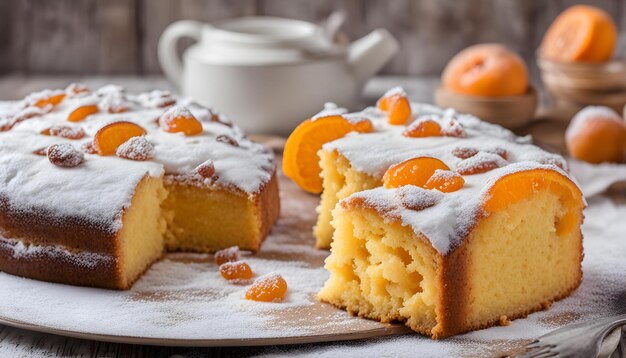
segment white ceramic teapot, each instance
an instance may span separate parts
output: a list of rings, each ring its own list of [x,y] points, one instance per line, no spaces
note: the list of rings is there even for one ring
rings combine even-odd
[[[202,104],[214,107],[225,114],[249,133],[288,133],[300,122],[318,112],[325,102],[331,101],[348,108],[354,106],[367,79],[380,69],[397,51],[398,43],[385,29],[378,29],[347,46],[340,46],[332,42],[320,26],[299,20],[269,17],[244,17],[208,24],[185,20],[171,24],[161,36],[158,50],[159,60],[167,77],[181,88],[183,94]],[[177,54],[176,43],[180,37],[189,37],[198,41],[183,53],[182,63]]]

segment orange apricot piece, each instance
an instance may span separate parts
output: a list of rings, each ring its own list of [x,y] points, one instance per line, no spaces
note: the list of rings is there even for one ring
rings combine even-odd
[[[617,43],[617,32],[615,23],[609,14],[597,7],[586,5],[575,5],[567,9],[557,16],[544,36],[540,49],[540,55],[545,58],[556,61],[573,62],[601,62],[609,60],[612,56]]]
[[[452,171],[446,170],[441,170],[437,169],[424,185],[424,189],[435,189],[444,193],[448,193],[460,190],[464,185],[465,181],[461,175]]]
[[[232,262],[239,261],[240,257],[239,252],[239,246],[234,246],[217,251],[214,255],[215,260],[216,264],[220,266],[227,262]]]
[[[395,188],[407,185],[413,185],[424,188],[426,184],[431,177],[438,169],[443,170],[451,170],[448,166],[439,159],[430,157],[419,157],[415,158],[412,158],[390,167],[383,176],[383,183],[385,188]]]
[[[425,119],[413,123],[406,128],[402,134],[404,136],[414,138],[430,137],[437,136],[442,136],[442,129],[440,125],[436,121],[429,119]]]
[[[588,106],[577,113],[572,120],[569,125],[565,135],[567,147],[571,156],[577,159],[596,164],[604,162],[610,162],[619,163],[623,162],[626,157],[626,125],[618,114],[613,110],[607,107],[592,106]]]
[[[250,300],[266,302],[279,302],[283,300],[286,294],[288,288],[287,283],[282,276],[275,274],[273,275],[264,276],[256,280],[246,293],[246,299]]]
[[[528,89],[528,70],[523,60],[516,54],[499,44],[479,44],[464,49],[451,59],[443,71],[442,80],[444,88],[457,93],[476,96],[513,96],[525,94]]]
[[[134,123],[125,121],[118,122],[115,122],[107,125],[98,130],[93,139],[93,145],[99,155],[104,156],[116,154],[118,147],[133,137],[144,135],[146,134],[146,130],[140,126]]]
[[[355,129],[354,125],[341,115],[332,115],[330,116],[305,120],[294,130],[286,141],[283,158],[283,170],[284,174],[295,182],[299,187],[308,192],[316,194],[322,192],[322,180],[320,176],[321,170],[317,153],[325,143],[341,138]]]
[[[70,113],[68,117],[68,121],[72,122],[76,122],[84,120],[86,117],[90,115],[98,112],[99,110],[97,105],[93,104],[94,105],[87,105],[81,106],[75,109]]]
[[[219,271],[221,276],[227,280],[246,280],[251,279],[254,275],[249,265],[244,261],[238,261],[234,262],[227,262],[219,266]]]
[[[66,96],[66,94],[62,92],[58,93],[57,93],[41,98],[35,102],[35,106],[40,108],[44,108],[50,105],[54,107],[60,103]]]
[[[582,197],[582,192],[569,178],[555,170],[550,169],[536,168],[507,174],[497,179],[489,190],[482,209],[487,213],[494,213],[504,210],[511,205],[515,204],[541,190],[549,190],[557,195],[564,204],[563,207],[567,208],[567,212],[555,223],[557,234],[561,235],[574,229],[581,219],[581,212],[585,204]]]
[[[389,115],[388,122],[393,125],[403,125],[408,121],[412,114],[409,100],[404,94],[400,93],[395,93],[391,95],[384,96],[378,100],[377,105],[379,109],[388,113]]]
[[[352,122],[354,127],[354,130],[360,133],[369,133],[373,131],[373,125],[371,121],[367,119],[361,119],[363,120],[354,121]]]
[[[174,105],[164,112],[159,121],[160,127],[165,131],[171,133],[183,133],[187,136],[196,135],[202,133],[203,129],[201,122],[196,119],[191,112],[184,107],[179,105]]]

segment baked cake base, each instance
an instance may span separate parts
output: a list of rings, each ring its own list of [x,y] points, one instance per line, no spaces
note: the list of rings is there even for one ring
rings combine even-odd
[[[581,213],[577,213],[575,224],[563,226],[559,224],[567,211],[559,197],[550,191],[543,190],[530,197],[479,220],[461,245],[449,254],[443,255],[434,249],[428,239],[396,221],[385,220],[377,210],[355,200],[344,201],[335,209],[333,225],[336,229],[331,251],[325,265],[332,274],[319,294],[321,300],[342,308],[353,314],[385,322],[401,321],[417,332],[436,338],[442,338],[464,332],[500,324],[548,307],[553,302],[569,295],[581,283],[582,237],[580,230]]]

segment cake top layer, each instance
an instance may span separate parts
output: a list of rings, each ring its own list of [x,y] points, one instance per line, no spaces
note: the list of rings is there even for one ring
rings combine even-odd
[[[129,205],[136,185],[145,176],[174,175],[178,181],[188,179],[190,183],[228,189],[251,195],[258,193],[271,178],[275,169],[273,153],[261,145],[248,140],[237,127],[233,125],[222,115],[188,100],[176,98],[167,92],[157,91],[135,95],[126,93],[120,86],[109,85],[92,92],[79,85],[72,85],[64,90],[47,90],[32,94],[21,101],[0,103],[0,204],[5,199],[13,210],[22,211],[38,208],[63,216],[70,215],[78,216],[110,226],[114,231],[121,210]],[[129,122],[139,125],[145,134],[143,138],[137,137],[118,148],[117,154],[99,155],[93,147],[95,134],[105,126],[121,121]],[[197,134],[172,133],[163,129],[161,118],[167,110],[176,115],[180,111],[192,114],[201,125]],[[61,162],[54,165],[49,158],[51,145],[64,144],[57,147],[60,161],[70,154],[80,158],[70,158],[81,164],[73,167],[63,167]],[[209,178],[199,175],[196,168],[208,160],[212,165],[213,174]],[[72,122],[72,116],[87,108],[91,113]],[[41,102],[55,97],[63,99],[58,103],[47,104]]]
[[[492,184],[499,178],[514,172],[535,169],[555,170],[568,177],[566,160],[560,155],[547,152],[531,143],[531,137],[519,137],[504,128],[480,120],[473,116],[425,104],[411,103],[411,118],[403,125],[392,125],[388,123],[388,113],[372,106],[358,113],[340,113],[347,119],[366,118],[372,122],[375,131],[368,133],[351,133],[342,138],[325,144],[322,148],[327,151],[336,151],[347,159],[353,168],[372,177],[382,181],[385,173],[389,168],[412,158],[423,157],[437,158],[449,167],[450,171],[437,170],[434,175],[443,180],[449,175],[461,175],[465,183],[460,190],[442,193],[434,189],[430,190],[411,185],[395,188],[382,187],[357,193],[343,200],[342,205],[366,205],[375,209],[384,217],[401,221],[403,225],[413,228],[414,232],[424,234],[441,254],[448,253],[466,235],[473,225]],[[418,127],[422,128],[425,121],[436,122],[444,135],[413,137],[407,134]],[[341,111],[329,104],[325,111],[332,110],[333,115]]]

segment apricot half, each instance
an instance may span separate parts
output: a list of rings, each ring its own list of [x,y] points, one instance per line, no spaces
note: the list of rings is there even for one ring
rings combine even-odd
[[[40,108],[44,108],[50,105],[54,107],[61,103],[66,96],[66,94],[62,92],[58,92],[60,93],[55,93],[51,94],[48,96],[43,97],[37,100],[34,105]]]
[[[449,167],[439,159],[431,157],[419,157],[415,158],[412,158],[390,167],[383,176],[383,183],[385,188],[395,188],[407,185],[414,185],[419,187],[426,188],[426,184],[437,170],[441,170],[450,171]],[[434,185],[430,188],[433,188],[437,185]]]
[[[377,105],[379,109],[388,113],[388,122],[393,125],[404,125],[411,117],[412,113],[410,103],[408,99],[404,93],[399,92],[399,93],[386,94],[378,100]]]
[[[601,62],[610,59],[616,46],[617,34],[615,23],[609,14],[598,8],[586,5],[575,5],[562,12],[553,22],[546,33],[542,42],[540,50],[541,56],[551,60],[570,62],[580,61],[585,62]]]
[[[468,47],[452,58],[445,68],[442,75],[443,86],[447,89],[457,93],[478,96],[513,96],[525,94],[528,89],[528,70],[523,60],[517,55],[500,44],[481,44]]]
[[[592,106],[588,106],[576,114],[570,123],[566,132],[566,144],[570,154],[574,158],[595,164],[605,162],[612,162],[619,163],[624,161],[626,148],[626,125],[618,114],[608,107]]]
[[[322,180],[320,176],[321,170],[317,153],[325,143],[341,138],[351,131],[370,131],[372,127],[366,127],[353,124],[341,115],[332,115],[325,117],[305,120],[293,131],[287,140],[285,146],[283,160],[283,171],[285,175],[291,179],[304,190],[311,193],[320,193],[322,190]]]
[[[81,121],[83,120],[88,116],[92,114],[97,113],[99,109],[97,105],[93,104],[94,105],[85,105],[78,107],[71,112],[68,117],[68,121],[75,122]]]
[[[146,134],[145,129],[135,123],[124,121],[120,121],[109,124],[101,128],[94,136],[93,144],[98,154],[102,156],[112,155],[116,153],[118,147],[133,137],[140,136]]]
[[[549,190],[556,194],[564,204],[568,211],[555,223],[557,234],[565,233],[575,228],[576,223],[580,221],[580,214],[585,204],[582,198],[582,193],[578,187],[568,178],[563,174],[555,170],[539,168],[536,168],[507,174],[497,179],[488,192],[482,209],[487,213],[494,213],[504,210],[509,206],[529,197],[540,190]]]
[[[203,126],[189,110],[182,106],[178,105],[175,105],[163,113],[159,120],[160,127],[165,131],[171,133],[182,133],[187,136],[197,135],[203,132]]]

